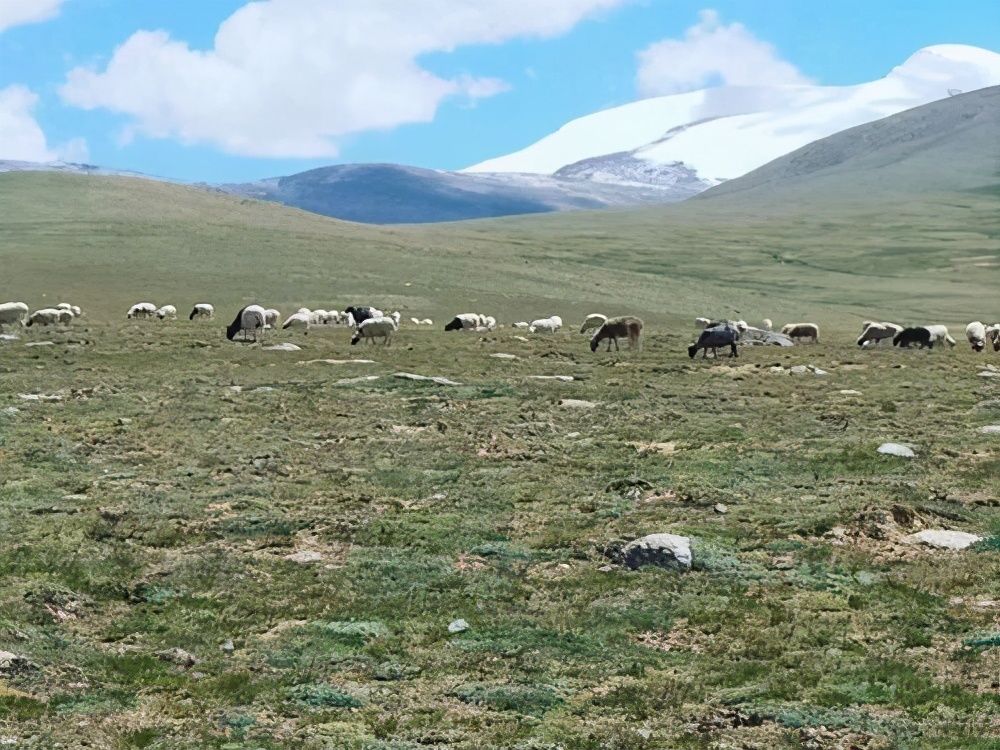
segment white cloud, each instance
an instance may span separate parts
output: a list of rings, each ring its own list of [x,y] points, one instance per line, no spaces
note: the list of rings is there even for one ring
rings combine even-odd
[[[47,20],[57,15],[64,0],[0,0],[0,33],[8,28]]]
[[[686,30],[683,39],[666,39],[655,43],[638,53],[637,88],[642,96],[657,96],[693,90],[719,84],[739,85],[805,84],[811,82],[794,65],[780,58],[773,45],[757,38],[740,23],[723,24],[715,10],[702,10],[697,25]]]
[[[132,116],[125,133],[211,144],[233,154],[278,157],[327,157],[335,155],[339,136],[433,120],[440,103],[450,97],[464,97],[471,101],[506,91],[505,82],[466,74],[451,78],[437,76],[421,66],[420,56],[473,44],[495,44],[519,37],[547,37],[566,32],[583,19],[630,0],[320,0],[264,0],[243,6],[219,26],[211,51],[196,50],[160,31],[138,31],[119,47],[103,70],[75,68],[60,91],[65,102],[87,109],[104,108]]]
[[[0,160],[10,160],[36,162],[49,162],[57,160],[83,162],[89,159],[89,151],[85,139],[77,138],[53,147],[49,145],[44,132],[34,116],[34,110],[39,97],[27,87],[15,84],[0,90]]]

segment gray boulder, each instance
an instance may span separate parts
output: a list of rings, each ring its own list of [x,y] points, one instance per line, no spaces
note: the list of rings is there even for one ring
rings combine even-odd
[[[688,537],[667,533],[660,533],[646,536],[629,543],[624,549],[622,553],[624,564],[633,570],[647,565],[651,565],[681,571],[691,570],[692,560],[691,541]]]

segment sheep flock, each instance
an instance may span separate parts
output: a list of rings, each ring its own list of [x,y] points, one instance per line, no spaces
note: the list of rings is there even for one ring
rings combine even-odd
[[[401,311],[386,312],[373,305],[351,305],[342,310],[301,307],[285,316],[276,308],[253,304],[240,309],[225,330],[227,339],[242,342],[257,342],[276,331],[309,333],[318,329],[344,328],[352,331],[351,344],[380,342],[388,346],[405,322]],[[790,322],[776,331],[770,319],[764,318],[758,327],[741,320],[696,317],[695,325],[701,331],[687,349],[691,359],[701,350],[703,358],[718,356],[719,349],[729,349],[729,357],[738,357],[741,347],[819,345],[820,326],[811,322]],[[954,348],[957,344],[946,326],[939,324],[904,326],[893,322],[865,320],[855,343],[861,349],[874,349],[890,345],[900,348]],[[630,349],[642,350],[643,320],[633,316],[610,317],[602,313],[589,313],[579,323],[579,334],[589,334],[591,351],[597,352],[599,343],[606,342],[605,351],[620,350],[619,339],[625,339]],[[79,306],[64,302],[33,310],[23,302],[0,302],[0,333],[9,328],[68,326],[85,314]],[[505,327],[495,316],[476,311],[455,314],[444,327],[445,332],[490,334]],[[973,352],[982,352],[989,348],[1000,353],[1000,323],[973,321],[965,329],[966,338]],[[124,314],[128,321],[178,321],[178,307],[172,304],[157,305],[151,302],[136,302]],[[516,331],[542,336],[555,334],[563,328],[563,317],[554,314],[507,324]],[[188,321],[196,324],[215,320],[215,307],[206,301],[191,305]],[[433,328],[433,319],[414,315],[406,318],[405,326],[412,328]]]

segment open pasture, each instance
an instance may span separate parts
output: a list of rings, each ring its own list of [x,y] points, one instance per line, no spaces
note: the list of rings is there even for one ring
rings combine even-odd
[[[644,352],[593,353],[573,330],[519,342],[514,331],[464,335],[404,326],[391,347],[349,346],[347,329],[272,338],[301,344],[299,352],[272,352],[223,340],[228,311],[212,322],[131,322],[93,314],[64,331],[29,331],[0,347],[0,650],[0,735],[23,747],[212,748],[694,748],[733,747],[990,748],[1000,734],[1000,437],[979,430],[1000,421],[1000,378],[978,375],[999,356],[968,351],[857,350],[855,329],[825,330],[820,346],[745,349],[739,359],[689,360],[684,349],[696,332],[648,324]],[[627,569],[616,560],[623,543],[657,531],[692,537],[693,570]],[[984,540],[960,553],[904,543],[903,538],[925,527],[969,531]],[[876,454],[886,440],[913,445],[914,460]],[[448,378],[454,385],[395,378],[399,371]],[[772,373],[799,364],[820,367],[827,375]]]

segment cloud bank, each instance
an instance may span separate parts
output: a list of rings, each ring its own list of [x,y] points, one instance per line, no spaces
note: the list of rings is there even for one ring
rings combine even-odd
[[[565,33],[582,20],[623,4],[629,0],[337,0],[263,0],[246,4],[220,25],[211,50],[197,50],[161,31],[138,31],[118,47],[103,70],[79,68],[70,71],[60,92],[64,102],[86,109],[102,108],[131,116],[124,136],[170,137],[189,144],[210,144],[232,154],[262,157],[334,157],[338,139],[349,134],[431,121],[444,100],[456,97],[471,101],[495,95],[508,87],[503,81],[466,74],[450,78],[435,75],[421,64],[421,56],[476,44],[496,44],[523,37],[545,38]]]

